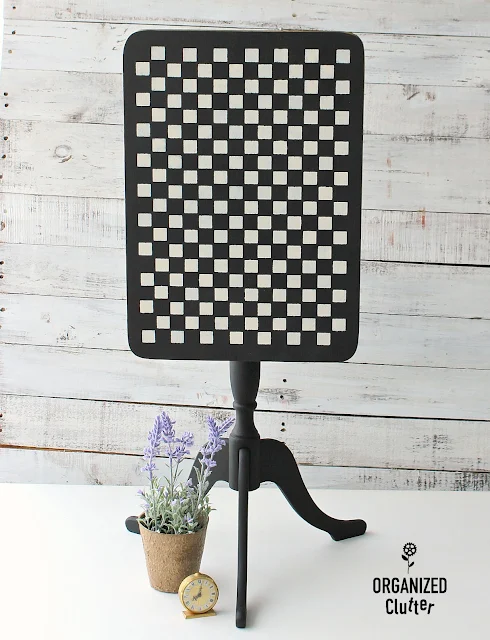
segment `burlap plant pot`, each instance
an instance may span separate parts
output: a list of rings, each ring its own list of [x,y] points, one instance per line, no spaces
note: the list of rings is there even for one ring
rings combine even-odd
[[[151,586],[157,590],[169,593],[177,593],[182,580],[188,576],[199,571],[204,547],[207,525],[207,521],[204,527],[195,533],[185,534],[167,534],[150,531],[139,522],[139,526],[145,555],[148,574]]]

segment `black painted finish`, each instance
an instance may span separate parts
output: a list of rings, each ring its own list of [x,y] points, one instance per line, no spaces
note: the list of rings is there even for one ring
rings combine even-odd
[[[359,320],[360,244],[364,56],[362,42],[352,34],[335,32],[141,31],[130,36],[124,49],[124,107],[128,336],[131,350],[139,357],[157,359],[228,360],[237,421],[225,448],[216,455],[208,490],[220,479],[239,492],[238,533],[237,627],[246,627],[248,493],[265,481],[275,482],[295,511],[308,523],[329,533],[335,541],[364,534],[367,524],[362,520],[341,521],[324,514],[310,498],[291,451],[282,442],[261,438],[253,422],[262,361],[338,362],[351,358],[357,347]],[[136,516],[126,519],[127,530],[139,533]]]
[[[128,333],[131,350],[141,358],[274,361],[344,361],[354,354],[358,338],[363,98],[364,59],[362,42],[352,34],[332,32],[140,31],[129,37],[124,52],[125,163]]]
[[[236,622],[237,628],[244,628],[246,624],[247,611],[246,607],[247,593],[247,570],[248,548],[248,500],[249,486],[250,464],[250,451],[246,448],[239,449],[238,468],[238,491],[239,495],[238,512],[238,556],[237,579]]]

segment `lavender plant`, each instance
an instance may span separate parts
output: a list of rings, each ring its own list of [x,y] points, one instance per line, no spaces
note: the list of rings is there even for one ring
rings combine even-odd
[[[148,474],[149,486],[143,490],[139,490],[138,494],[144,498],[143,508],[145,513],[138,519],[148,530],[169,534],[183,534],[196,532],[204,526],[212,509],[209,502],[209,497],[206,493],[209,484],[208,477],[217,463],[213,456],[225,446],[224,435],[234,422],[234,417],[227,418],[220,424],[211,416],[207,416],[208,434],[208,441],[200,448],[199,467],[194,467],[198,483],[193,486],[191,478],[184,482],[179,480],[182,471],[179,466],[185,456],[190,454],[190,448],[194,443],[194,435],[186,430],[179,438],[175,434],[174,423],[164,411],[155,418],[154,425],[148,436],[148,442],[143,454],[146,464],[141,470]],[[155,459],[163,450],[163,454],[168,457],[168,472],[162,480],[153,473],[157,470]]]

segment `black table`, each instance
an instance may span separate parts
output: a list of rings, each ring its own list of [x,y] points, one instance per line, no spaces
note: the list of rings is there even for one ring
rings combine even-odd
[[[127,40],[124,58],[128,334],[131,351],[144,359],[229,360],[237,420],[226,447],[219,453],[210,483],[225,479],[239,495],[237,626],[246,626],[248,492],[267,480],[275,481],[299,516],[339,540],[363,534],[367,524],[362,520],[338,521],[317,509],[306,489],[291,451],[280,441],[260,438],[253,421],[262,361],[338,362],[351,358],[357,347],[359,323],[359,288],[364,55],[361,41],[352,34],[331,32],[138,31]],[[127,519],[128,529],[137,531],[135,518]]]

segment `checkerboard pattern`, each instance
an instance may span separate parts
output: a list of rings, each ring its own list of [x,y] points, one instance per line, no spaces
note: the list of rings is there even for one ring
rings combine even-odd
[[[347,34],[252,34],[173,32],[154,32],[135,33],[126,44],[124,61],[127,225],[128,235],[128,318],[131,349],[144,357],[200,359],[307,360],[339,360],[358,340],[360,169],[362,127],[362,66],[359,62],[360,40]]]

